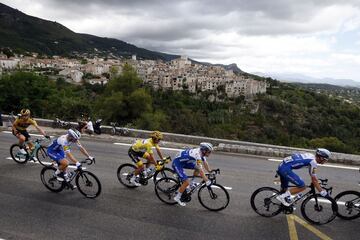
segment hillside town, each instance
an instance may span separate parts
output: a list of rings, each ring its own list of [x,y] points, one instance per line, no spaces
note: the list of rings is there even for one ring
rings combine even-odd
[[[110,59],[104,58],[91,58],[73,59],[56,56],[49,58],[40,58],[33,54],[33,56],[23,56],[7,57],[7,55],[0,53],[0,74],[6,71],[20,70],[40,72],[46,74],[55,79],[61,77],[70,82],[76,84],[80,84],[85,81],[91,84],[106,84],[113,75],[121,74],[124,65],[129,64],[134,67],[142,81],[156,89],[163,89],[176,91],[181,90],[186,90],[192,93],[217,90],[221,90],[227,97],[234,98],[240,96],[244,96],[249,98],[257,94],[266,92],[266,82],[255,80],[245,75],[235,73],[231,70],[226,70],[223,66],[206,65],[192,62],[185,56],[170,61],[154,60],[138,60],[134,54],[131,59],[112,58]]]

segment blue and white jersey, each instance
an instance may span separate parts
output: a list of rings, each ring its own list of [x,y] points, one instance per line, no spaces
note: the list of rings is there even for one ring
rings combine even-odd
[[[63,135],[54,140],[52,144],[48,147],[48,151],[53,152],[62,152],[62,151],[66,153],[70,152],[71,148],[71,145],[74,143],[67,140],[67,134],[65,135]],[[77,141],[76,144],[79,147],[81,147],[81,145],[79,141]]]
[[[315,175],[315,173],[314,169],[318,168],[317,167],[317,163],[313,154],[307,153],[303,153],[301,154],[294,154],[288,157],[284,158],[283,162],[279,165],[279,169],[285,170],[286,169],[299,169],[304,167],[308,167],[309,168],[309,172],[311,175]]]
[[[182,164],[196,164],[197,161],[200,160],[204,162],[206,161],[206,157],[202,156],[200,148],[195,148],[193,149],[188,149],[180,152],[180,153],[176,158]]]

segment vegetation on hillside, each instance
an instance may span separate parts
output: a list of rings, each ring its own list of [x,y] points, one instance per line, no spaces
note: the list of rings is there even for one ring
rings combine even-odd
[[[2,76],[0,80],[0,107],[3,112],[18,111],[22,108],[26,107],[31,109],[35,117],[52,118],[58,117],[68,120],[75,120],[82,113],[95,117],[102,117],[105,122],[116,121],[122,124],[136,128],[153,130],[158,129],[162,131],[264,143],[308,148],[325,147],[333,151],[352,153],[360,153],[360,148],[358,144],[360,137],[360,111],[357,106],[337,99],[289,84],[283,84],[271,79],[265,79],[269,84],[268,93],[257,96],[252,102],[246,101],[242,97],[231,101],[225,98],[221,101],[215,100],[211,102],[207,99],[210,93],[204,93],[195,95],[188,92],[156,91],[144,85],[132,67],[126,65],[121,76],[113,77],[106,86],[85,84],[80,86],[70,84],[61,79],[54,81],[43,76],[39,76],[32,73],[19,72]]]

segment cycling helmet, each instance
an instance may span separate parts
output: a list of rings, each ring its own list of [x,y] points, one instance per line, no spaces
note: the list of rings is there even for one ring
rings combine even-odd
[[[72,137],[74,139],[79,140],[81,138],[81,134],[78,130],[74,129],[69,129],[68,131],[68,135]]]
[[[213,145],[211,143],[203,142],[201,143],[200,144],[200,149],[203,151],[209,151],[209,152],[213,151]]]
[[[23,109],[20,111],[20,115],[23,116],[30,115],[30,110],[28,109]]]
[[[321,157],[325,160],[328,161],[331,156],[331,152],[328,150],[324,148],[318,148],[316,151],[316,155],[320,156]]]
[[[158,131],[155,131],[151,133],[150,136],[152,138],[156,140],[162,140],[163,138],[163,134],[162,133]]]

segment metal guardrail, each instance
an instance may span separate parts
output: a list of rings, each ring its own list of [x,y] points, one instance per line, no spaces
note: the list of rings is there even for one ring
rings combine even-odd
[[[232,140],[199,136],[179,134],[163,132],[164,136],[167,142],[172,142],[190,144],[196,145],[202,142],[209,142],[216,146],[216,150],[225,152],[240,153],[268,156],[278,157],[281,158],[289,155],[295,152],[314,152],[314,149],[306,149],[275,145]],[[346,154],[333,152],[330,162],[341,163],[356,165],[360,165],[360,155]],[[128,128],[129,132],[127,137],[142,138],[147,138],[151,131]],[[40,126],[52,127],[53,121],[48,119],[34,118]],[[101,126],[102,133],[110,134],[112,127],[110,126]],[[9,115],[4,115],[2,115],[4,126],[8,120]],[[71,122],[71,126],[76,127],[78,123],[76,122]]]

